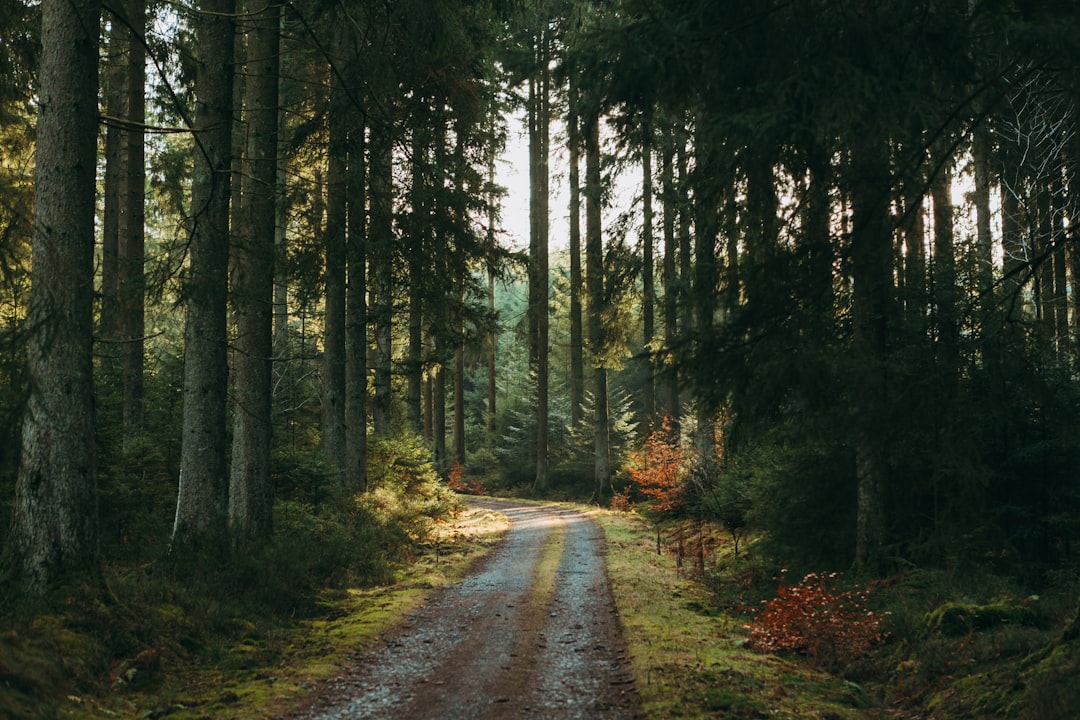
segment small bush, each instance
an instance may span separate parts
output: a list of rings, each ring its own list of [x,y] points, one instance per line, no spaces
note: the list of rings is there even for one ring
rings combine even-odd
[[[651,509],[660,516],[674,514],[683,504],[684,482],[687,476],[689,465],[681,447],[672,437],[669,421],[665,418],[660,429],[650,434],[641,449],[630,453],[628,469],[630,480],[642,494],[649,498]]]
[[[482,495],[486,493],[485,489],[479,482],[474,479],[468,479],[464,478],[465,468],[460,462],[455,462],[449,473],[447,481],[447,487],[451,490],[458,493],[476,495]]]
[[[810,573],[795,585],[781,584],[774,599],[766,602],[751,624],[746,625],[750,632],[748,645],[764,652],[792,652],[808,655],[817,666],[829,669],[839,669],[865,655],[885,637],[880,617],[865,608],[867,593],[862,591],[835,591],[828,586],[838,578],[836,573],[822,574]]]

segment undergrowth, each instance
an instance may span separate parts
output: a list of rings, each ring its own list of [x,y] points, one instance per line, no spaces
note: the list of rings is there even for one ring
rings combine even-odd
[[[368,492],[345,498],[334,495],[318,463],[278,462],[278,488],[305,487],[305,492],[289,492],[275,503],[273,538],[259,546],[239,552],[170,557],[167,553],[167,523],[151,518],[161,507],[142,505],[145,521],[134,511],[140,507],[137,484],[118,472],[109,477],[109,494],[131,498],[123,508],[109,510],[133,516],[127,533],[106,540],[105,588],[69,587],[40,602],[6,603],[0,612],[0,718],[103,717],[192,717],[219,716],[244,693],[239,690],[220,691],[221,678],[261,672],[268,679],[297,642],[296,628],[341,612],[343,604],[356,611],[366,594],[406,576],[437,546],[438,560],[445,563],[456,545],[467,546],[467,537],[450,527],[462,507],[424,457],[421,442],[407,436],[372,443],[373,473]],[[243,696],[245,708],[261,699]],[[145,472],[147,463],[140,463],[132,472]]]

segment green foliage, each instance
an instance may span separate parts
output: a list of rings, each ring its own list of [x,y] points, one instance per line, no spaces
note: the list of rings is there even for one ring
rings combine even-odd
[[[393,436],[373,439],[369,447],[369,491],[356,497],[358,506],[370,514],[380,523],[398,530],[402,536],[388,538],[389,550],[408,552],[413,545],[427,541],[435,523],[448,517],[459,509],[459,501],[442,480],[431,461],[430,451],[420,437],[407,432]]]
[[[849,448],[838,440],[830,443],[796,442],[768,442],[748,447],[728,461],[720,482],[719,497],[732,492],[736,509],[747,505],[746,520],[764,533],[761,548],[790,565],[805,569],[815,567],[841,568],[850,565],[854,539],[856,490],[853,456]],[[711,502],[705,495],[706,508]]]

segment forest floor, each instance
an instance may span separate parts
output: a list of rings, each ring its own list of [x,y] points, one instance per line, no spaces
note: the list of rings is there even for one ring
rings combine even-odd
[[[888,639],[870,654],[840,667],[823,667],[820,659],[797,653],[761,653],[749,646],[747,628],[761,602],[776,593],[776,584],[746,539],[739,554],[718,528],[668,526],[661,534],[640,515],[570,504],[468,497],[468,508],[446,524],[390,585],[324,592],[314,612],[254,622],[237,609],[178,607],[163,589],[150,588],[139,602],[109,607],[72,598],[63,609],[0,619],[0,718],[93,720],[119,718],[324,720],[367,717],[606,718],[759,718],[878,719],[1024,718],[1049,720],[1080,717],[1080,644],[1074,583],[1063,581],[1039,597],[1020,593],[1002,574],[952,576],[944,571],[911,571],[882,582],[874,592],[874,609],[888,615]],[[694,537],[707,539],[708,556],[692,549]]]

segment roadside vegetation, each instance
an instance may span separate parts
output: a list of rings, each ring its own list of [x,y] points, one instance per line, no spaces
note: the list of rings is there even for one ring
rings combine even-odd
[[[416,452],[419,444],[406,436],[374,448],[385,471],[373,478],[369,494],[313,504],[295,498],[277,502],[276,518],[281,540],[227,565],[206,556],[199,571],[176,574],[168,559],[154,559],[146,546],[105,567],[106,597],[75,586],[37,603],[4,608],[0,618],[0,718],[244,718],[275,715],[342,670],[353,653],[370,643],[418,604],[433,589],[457,580],[478,557],[495,545],[507,525],[502,515],[466,508]]]

